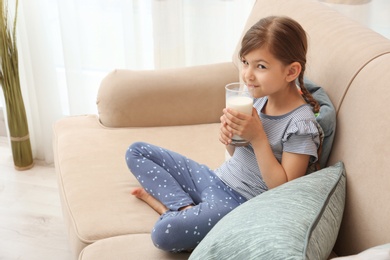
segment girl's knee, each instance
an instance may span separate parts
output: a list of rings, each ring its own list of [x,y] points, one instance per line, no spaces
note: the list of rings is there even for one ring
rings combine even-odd
[[[177,252],[193,250],[210,230],[213,227],[207,225],[209,218],[208,216],[195,215],[193,211],[189,210],[184,211],[171,211],[162,215],[160,219],[156,224],[151,235],[152,240],[156,247],[165,251]]]
[[[194,247],[191,244],[191,239],[187,238],[185,230],[187,229],[182,221],[180,221],[180,212],[169,212],[165,219],[160,219],[156,224],[151,234],[152,241],[156,247],[162,250],[172,252],[178,252],[186,250]]]
[[[132,144],[131,144],[127,150],[125,156],[126,162],[129,169],[132,170],[136,167],[136,163],[142,156],[142,147],[145,147],[147,144],[143,142],[136,142]]]
[[[177,245],[175,237],[177,237],[170,228],[169,225],[164,226],[160,225],[157,224],[154,228],[151,234],[151,238],[155,246],[160,249],[166,251],[173,252],[178,251]]]
[[[133,143],[132,143],[129,147],[127,151],[127,153],[138,153],[145,147],[149,145],[150,144],[148,144],[144,142],[135,142]]]

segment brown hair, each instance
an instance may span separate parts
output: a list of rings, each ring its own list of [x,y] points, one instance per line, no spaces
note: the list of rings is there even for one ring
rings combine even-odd
[[[255,49],[265,47],[279,60],[286,65],[288,65],[294,62],[299,62],[302,68],[301,72],[298,77],[298,81],[304,98],[313,108],[314,113],[318,113],[320,107],[318,102],[313,97],[304,85],[304,72],[306,67],[307,39],[305,32],[301,25],[291,18],[280,16],[271,16],[262,19],[252,26],[243,37],[239,54],[241,59],[247,54]]]

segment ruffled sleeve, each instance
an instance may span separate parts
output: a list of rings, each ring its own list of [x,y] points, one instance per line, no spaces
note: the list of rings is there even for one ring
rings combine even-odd
[[[302,154],[306,154],[311,156],[310,163],[314,163],[318,160],[318,156],[317,151],[320,145],[320,134],[321,128],[315,120],[301,120],[303,121],[298,121],[289,125],[282,139],[283,151],[288,152]]]

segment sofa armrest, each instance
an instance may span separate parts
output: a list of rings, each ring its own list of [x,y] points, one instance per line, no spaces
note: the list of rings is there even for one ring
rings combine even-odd
[[[102,82],[98,94],[97,103],[100,121],[105,127],[138,127],[184,125],[212,123],[219,122],[225,102],[224,86],[229,83],[239,81],[238,70],[231,62],[182,68],[146,71],[116,70],[107,75]]]

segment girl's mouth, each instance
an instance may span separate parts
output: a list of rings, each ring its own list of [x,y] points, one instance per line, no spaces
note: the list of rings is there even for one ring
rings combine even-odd
[[[251,89],[258,87],[258,86],[251,84],[247,84],[247,86],[250,90]]]
[[[254,95],[254,90],[257,86],[249,84],[247,84],[248,90],[251,96],[253,97]]]

